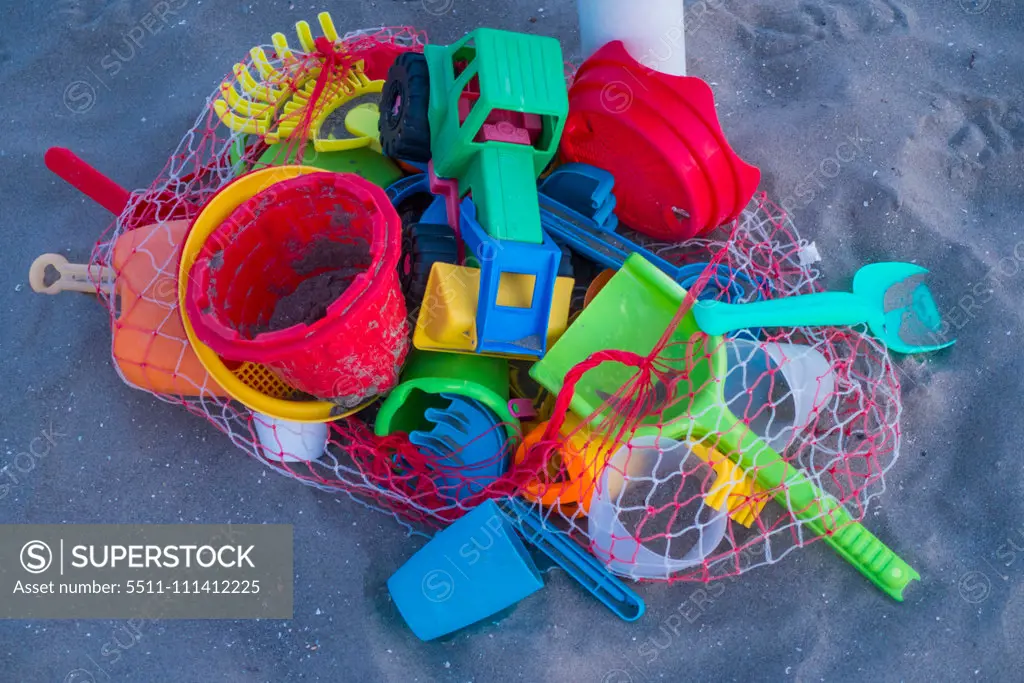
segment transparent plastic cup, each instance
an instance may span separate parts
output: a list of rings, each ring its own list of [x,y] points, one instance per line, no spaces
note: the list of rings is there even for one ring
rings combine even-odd
[[[329,436],[327,423],[302,423],[285,420],[258,413],[253,413],[253,424],[265,457],[270,461],[288,463],[313,461],[324,455]]]
[[[724,385],[725,399],[730,411],[741,420],[747,420],[751,430],[776,451],[783,451],[801,431],[813,423],[820,408],[828,402],[835,390],[835,376],[830,362],[817,350],[805,345],[757,341],[748,338],[738,337],[727,341],[728,370]]]
[[[718,481],[715,471],[689,449],[686,443],[659,436],[639,436],[615,453],[605,469],[591,504],[588,530],[595,554],[613,573],[638,579],[661,579],[699,564],[714,551],[725,535],[728,522],[727,509],[716,510],[705,504],[704,495]]]

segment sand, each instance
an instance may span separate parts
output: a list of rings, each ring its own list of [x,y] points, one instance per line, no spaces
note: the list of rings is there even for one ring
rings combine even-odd
[[[873,260],[909,260],[931,268],[960,344],[934,357],[901,360],[903,452],[865,520],[875,533],[912,563],[924,578],[896,605],[819,543],[771,566],[718,584],[642,587],[649,613],[636,625],[620,622],[558,572],[498,626],[482,626],[442,643],[417,643],[387,601],[383,582],[423,541],[409,538],[391,518],[269,473],[201,420],[124,385],[111,365],[107,316],[87,295],[37,296],[27,286],[28,265],[40,252],[55,251],[81,262],[111,217],[46,171],[41,158],[48,145],[68,146],[130,187],[147,186],[190,124],[207,93],[251,45],[322,9],[309,2],[167,0],[154,24],[150,0],[65,0],[55,3],[7,3],[0,35],[0,80],[5,101],[0,147],[2,340],[0,414],[1,520],[8,523],[274,523],[295,524],[295,617],[288,622],[145,621],[113,656],[103,655],[121,621],[0,622],[2,681],[541,681],[1013,681],[1024,677],[1024,517],[1020,406],[1024,236],[1024,13],[1010,0],[702,0],[692,3],[687,38],[691,71],[713,84],[726,133],[740,154],[763,169],[762,188],[789,208],[802,235],[819,246],[825,281],[841,288],[860,265]],[[444,43],[481,24],[558,36],[570,55],[578,50],[574,5],[568,1],[370,0],[329,3],[342,28],[413,22]],[[53,430],[55,443],[42,458],[14,462],[41,430]]]

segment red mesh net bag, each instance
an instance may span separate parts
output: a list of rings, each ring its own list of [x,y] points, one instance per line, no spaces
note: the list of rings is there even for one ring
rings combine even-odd
[[[487,498],[517,497],[532,504],[549,526],[569,534],[623,577],[664,581],[710,581],[780,560],[791,550],[861,520],[899,454],[899,384],[886,349],[860,329],[767,329],[711,338],[695,329],[691,312],[698,299],[756,300],[819,291],[809,247],[789,220],[762,194],[736,220],[705,237],[680,244],[647,244],[647,248],[674,264],[705,264],[685,291],[633,262],[613,276],[578,315],[596,321],[583,336],[567,332],[531,374],[529,364],[509,365],[510,398],[526,399],[538,413],[527,421],[500,419],[462,443],[449,441],[444,451],[412,443],[407,430],[379,438],[373,428],[377,405],[338,403],[315,387],[296,387],[265,358],[224,357],[202,341],[181,311],[187,275],[204,242],[188,224],[240,176],[287,163],[331,170],[356,170],[380,186],[396,181],[404,171],[371,150],[350,128],[352,112],[381,92],[375,85],[398,52],[420,49],[424,36],[406,27],[331,36],[332,26],[321,39],[303,38],[301,51],[275,37],[274,45],[255,49],[214,92],[152,186],[133,194],[128,207],[95,247],[92,262],[113,267],[118,277],[116,292],[102,294],[111,314],[114,359],[125,381],[208,420],[238,448],[277,472],[319,489],[343,492],[419,533],[441,528]],[[600,318],[602,306],[621,297],[636,305],[634,315],[621,321]],[[456,400],[438,393],[421,407],[453,415]],[[468,462],[469,447],[493,442],[494,457]],[[331,167],[325,151],[347,150],[341,166]],[[576,278],[580,296],[590,282]]]

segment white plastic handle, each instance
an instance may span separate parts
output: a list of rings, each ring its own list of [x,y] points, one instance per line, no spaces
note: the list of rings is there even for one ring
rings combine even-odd
[[[98,287],[109,294],[113,292],[115,277],[114,271],[110,268],[94,264],[71,264],[60,254],[47,253],[40,256],[31,265],[29,275],[30,285],[35,292],[55,295],[65,291],[72,291],[95,294]],[[47,270],[52,266],[59,275],[58,279],[49,285],[45,283]]]

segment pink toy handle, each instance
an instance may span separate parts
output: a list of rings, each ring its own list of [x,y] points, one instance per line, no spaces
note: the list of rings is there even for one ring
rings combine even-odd
[[[537,417],[538,414],[533,405],[530,399],[523,398],[510,400],[508,404],[510,412],[517,418],[521,420],[530,420]]]
[[[461,207],[458,181],[453,179],[446,179],[438,177],[434,170],[432,159],[428,164],[428,172],[429,186],[432,193],[444,196],[446,200],[448,221],[456,237],[457,259],[459,264],[465,264],[465,248],[461,233]]]
[[[113,214],[118,217],[127,205],[130,197],[129,191],[119,185],[83,160],[70,150],[65,148],[51,147],[45,152],[44,161],[48,169]]]

